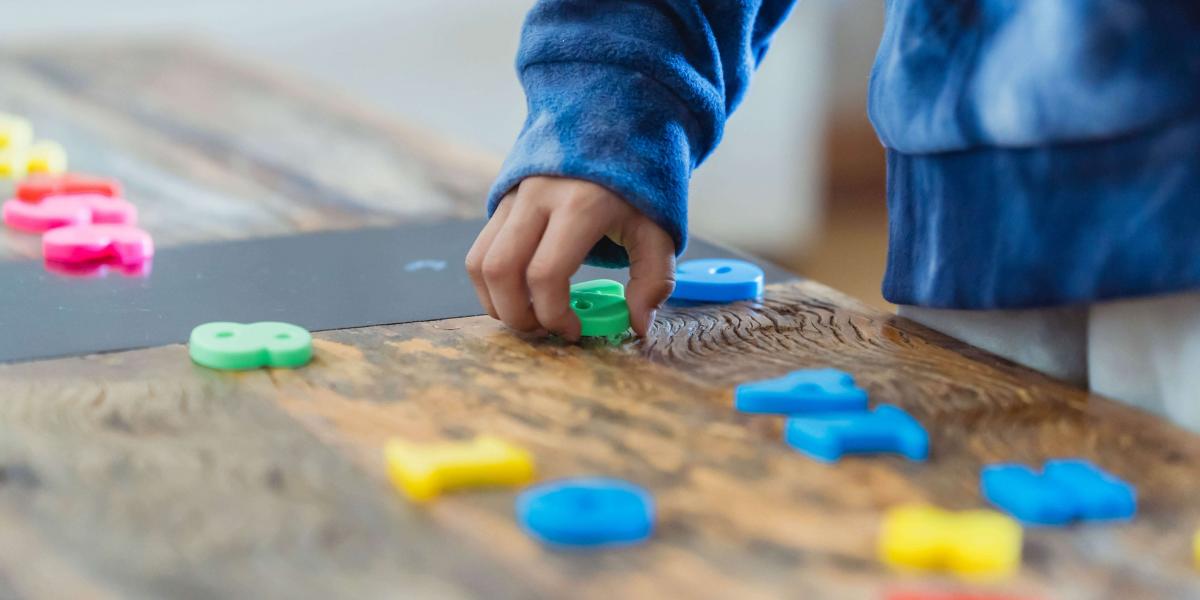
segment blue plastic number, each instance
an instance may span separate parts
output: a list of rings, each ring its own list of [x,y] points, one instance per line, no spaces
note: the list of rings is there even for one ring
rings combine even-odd
[[[653,532],[655,513],[653,498],[642,488],[621,480],[602,478],[578,478],[547,483],[530,488],[518,497],[516,505],[517,518],[527,532],[535,538],[552,545],[580,547],[597,547],[634,544],[646,540]]]
[[[881,405],[871,412],[835,413],[788,417],[785,427],[785,441],[795,449],[825,463],[840,460],[845,454],[866,454],[889,453],[902,455],[914,461],[922,461],[927,458],[929,449],[928,435],[924,427],[906,412],[896,406]]]
[[[1013,464],[990,465],[981,474],[981,493],[989,502],[1027,524],[1040,525],[1061,525],[1080,520],[1127,520],[1136,514],[1136,491],[1131,485],[1103,471],[1088,461],[1080,460],[1049,460],[1040,474],[1023,465]]]
[[[820,412],[842,412],[865,411],[867,407],[867,392],[856,385],[851,374],[836,369],[797,370],[778,378],[745,383],[735,388],[735,406],[737,410],[749,413],[784,414],[802,414]]]
[[[679,300],[710,302],[729,302],[760,298],[763,291],[764,271],[756,265],[745,261],[730,259],[703,259],[682,262],[677,267],[676,286],[671,298]]]

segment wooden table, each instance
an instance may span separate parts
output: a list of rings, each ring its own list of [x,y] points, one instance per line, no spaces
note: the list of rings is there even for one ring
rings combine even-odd
[[[1155,418],[1067,386],[877,310],[812,281],[769,287],[763,302],[663,311],[650,338],[616,348],[521,339],[485,317],[318,333],[314,363],[305,369],[227,374],[193,366],[183,345],[0,367],[0,597],[284,597],[877,598],[890,589],[965,589],[951,580],[890,575],[874,558],[876,531],[885,508],[920,500],[952,508],[979,507],[979,467],[997,460],[1034,461],[1063,455],[1088,457],[1139,486],[1140,516],[1133,525],[1028,531],[1021,575],[989,590],[1059,598],[1200,596],[1189,541],[1200,520],[1200,440]],[[195,46],[164,43],[16,49],[0,57],[0,107],[31,116],[45,134],[65,142],[79,168],[122,178],[158,241],[163,245],[405,221],[419,215],[476,215],[496,160],[471,155],[412,128],[376,116],[329,91],[283,79]],[[544,478],[594,473],[626,478],[652,489],[661,510],[656,538],[642,547],[592,554],[548,552],[522,534],[513,522],[513,491],[456,494],[425,508],[412,507],[391,490],[381,470],[381,446],[390,435],[425,441],[483,433],[507,436],[534,451]],[[853,371],[874,401],[901,404],[928,426],[934,450],[928,465],[890,458],[856,459],[825,467],[792,452],[779,441],[781,420],[731,411],[731,387],[738,382],[818,365]],[[4,231],[0,243],[5,255],[36,255],[36,240]]]

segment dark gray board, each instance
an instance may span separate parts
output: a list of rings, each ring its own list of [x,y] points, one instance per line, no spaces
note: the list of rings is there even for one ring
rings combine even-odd
[[[192,327],[209,321],[285,321],[316,331],[461,317],[483,314],[463,266],[463,257],[483,223],[477,220],[454,220],[193,245],[159,250],[148,275],[130,277],[115,273],[92,279],[49,273],[41,261],[0,262],[0,363],[124,350],[186,342]],[[685,258],[746,257],[715,245],[693,239]],[[585,267],[576,275],[576,281],[604,277],[625,281],[626,272]],[[756,259],[766,272],[768,283],[792,279],[796,276]]]

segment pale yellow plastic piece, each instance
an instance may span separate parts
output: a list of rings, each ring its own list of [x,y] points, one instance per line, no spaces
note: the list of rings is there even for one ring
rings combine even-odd
[[[394,486],[412,500],[419,502],[432,500],[446,491],[472,487],[516,486],[531,482],[535,476],[534,462],[530,453],[501,439],[489,436],[480,436],[469,442],[451,442],[419,445],[396,439],[388,441],[384,449],[387,472]]]
[[[12,148],[26,148],[32,143],[33,135],[33,128],[29,121],[21,117],[0,112],[0,151]]]
[[[972,510],[953,512],[926,505],[910,505],[891,509],[885,517],[879,540],[879,554],[884,563],[901,570],[932,571],[947,571],[969,580],[990,580],[1003,578],[1016,572],[1020,567],[1022,548],[1022,528],[1015,520],[998,512],[987,510]]]
[[[1200,569],[1200,530],[1198,530],[1194,537],[1193,542],[1193,556],[1196,569]]]
[[[57,175],[66,172],[68,164],[67,153],[60,143],[50,140],[39,140],[29,150],[27,169],[27,174],[42,174]]]
[[[28,147],[24,146],[21,146],[0,150],[0,179],[21,179],[25,177],[28,164]]]

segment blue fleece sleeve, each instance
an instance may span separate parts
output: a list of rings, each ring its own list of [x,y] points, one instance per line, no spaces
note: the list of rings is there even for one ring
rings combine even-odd
[[[528,176],[549,175],[586,179],[614,191],[660,225],[674,238],[677,254],[686,246],[687,188],[691,173],[719,143],[726,119],[741,101],[752,73],[763,58],[772,35],[785,18],[796,0],[540,0],[526,18],[516,67],[527,98],[529,116],[488,197],[488,215],[493,213],[503,196]],[[600,266],[626,266],[629,261],[624,249],[605,238],[593,250],[587,262]]]

